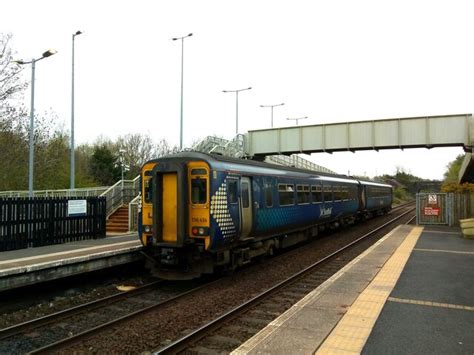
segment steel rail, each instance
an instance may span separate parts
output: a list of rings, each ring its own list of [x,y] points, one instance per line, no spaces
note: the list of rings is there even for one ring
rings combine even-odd
[[[155,287],[158,284],[162,283],[162,279],[136,288],[132,290],[118,293],[79,305],[41,317],[28,321],[10,326],[6,328],[0,329],[0,340],[2,340],[25,332],[25,331],[40,327],[57,321],[63,319],[78,315],[87,311],[94,310],[103,306],[112,304],[133,296],[138,295],[147,291],[147,289]]]
[[[152,305],[102,324],[66,338],[33,350],[27,354],[45,354],[63,347],[76,342],[86,337],[92,333],[117,324],[121,322],[130,320],[137,316],[144,314],[155,309],[166,305],[170,303],[202,289],[210,286],[221,281],[220,278],[211,282],[205,284],[184,292],[178,295],[169,298]],[[163,281],[161,280],[157,282]]]
[[[193,343],[203,338],[208,334],[236,316],[251,307],[260,302],[275,292],[293,282],[297,279],[313,269],[329,260],[358,243],[373,235],[382,229],[399,220],[409,213],[413,212],[415,208],[413,208],[392,219],[384,224],[358,238],[350,243],[304,269],[269,289],[263,292],[241,305],[235,308],[192,332],[170,344],[163,348],[157,350],[154,354],[175,354],[185,350],[188,346],[188,344]],[[403,207],[407,207],[408,203]]]

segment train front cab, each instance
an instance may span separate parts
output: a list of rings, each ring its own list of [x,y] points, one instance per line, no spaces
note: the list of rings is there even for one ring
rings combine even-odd
[[[210,215],[209,211],[210,201],[209,193],[210,189],[210,169],[207,163],[200,161],[163,161],[146,163],[142,170],[142,187],[141,240],[147,252],[157,264],[153,266],[153,272],[158,276],[166,278],[175,278],[174,273],[183,274],[184,270],[189,278],[195,277],[194,273],[201,273],[203,270],[193,270],[197,267],[201,269],[209,268],[208,264],[202,262],[202,256],[210,246]],[[200,260],[199,265],[193,265],[193,260]]]

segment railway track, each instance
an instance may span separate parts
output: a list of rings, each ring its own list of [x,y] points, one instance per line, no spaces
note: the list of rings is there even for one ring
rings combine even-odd
[[[367,247],[360,248],[361,244],[385,228],[397,222],[401,219],[408,219],[405,223],[409,224],[415,217],[405,217],[414,211],[414,207],[386,223],[336,251],[283,281],[223,315],[161,349],[156,349],[156,354],[201,353],[221,353],[230,352],[264,327],[288,308],[288,304],[293,305],[343,267]],[[405,204],[399,208],[405,208],[409,204]]]
[[[17,353],[23,353],[27,352],[31,354],[45,352],[68,344],[101,329],[117,323],[124,319],[129,319],[160,306],[180,297],[184,297],[190,291],[180,292],[169,290],[165,291],[158,286],[162,286],[167,282],[162,280],[157,281],[123,292],[93,301],[58,312],[5,328],[0,330],[0,353],[12,352]],[[195,290],[204,286],[198,286]]]
[[[136,289],[76,307],[28,322],[0,330],[0,353],[7,352],[49,353],[60,349],[64,349],[83,340],[112,328],[124,322],[130,321],[148,313],[153,312],[174,304],[185,298],[202,290],[219,284],[220,280],[216,280],[178,294],[169,291],[166,296],[153,293],[164,281],[159,281]],[[223,335],[218,335],[210,339],[211,342],[224,343],[226,348],[230,346],[234,347],[237,340],[230,335],[236,332],[255,333],[279,314],[278,302],[274,300],[269,303],[268,312],[258,311],[260,317],[252,316],[245,320],[248,326],[236,326],[225,329]],[[244,306],[238,307],[205,326],[161,350],[163,352],[175,352],[175,347],[187,349],[190,341],[194,342],[198,339],[205,339],[208,332],[213,331],[234,316],[248,307],[259,302],[257,298],[248,301]],[[308,281],[300,287],[292,290],[284,297],[279,298],[288,308],[298,300],[327,279],[326,275],[319,275],[312,282]],[[405,204],[394,208],[393,213],[408,208],[409,204]],[[292,281],[288,280],[275,286],[275,290],[283,287]],[[342,266],[334,264],[331,268],[332,272],[337,272]],[[274,292],[269,290],[256,297],[265,297],[263,294]],[[86,324],[86,327],[78,327],[78,324]],[[325,261],[335,257],[334,253]],[[194,346],[197,351],[200,345]],[[393,223],[395,219],[384,225]]]

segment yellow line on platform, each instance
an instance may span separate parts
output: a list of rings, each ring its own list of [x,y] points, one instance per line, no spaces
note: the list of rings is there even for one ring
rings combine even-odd
[[[470,306],[459,305],[444,303],[434,302],[430,301],[426,301],[407,299],[402,299],[394,297],[390,297],[389,296],[388,301],[400,303],[419,305],[434,307],[446,308],[451,309],[457,309],[470,311],[474,311],[474,307]]]
[[[432,252],[446,253],[461,254],[470,255],[474,255],[474,252],[456,251],[445,250],[429,249],[414,248],[414,251]]]
[[[402,271],[417,241],[423,230],[423,227],[414,227],[412,230],[368,286],[359,296],[320,347],[316,354],[339,354],[360,353],[364,346],[385,303],[399,278]]]

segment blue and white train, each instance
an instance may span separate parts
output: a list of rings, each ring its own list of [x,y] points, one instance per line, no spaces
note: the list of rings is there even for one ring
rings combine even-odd
[[[331,175],[295,168],[279,166],[260,162],[192,152],[185,152],[149,161],[141,169],[141,207],[139,215],[139,236],[158,276],[170,279],[194,278],[206,273],[235,268],[249,262],[257,256],[270,255],[275,251],[295,244],[316,236],[323,230],[353,223],[358,220],[387,213],[392,209],[392,187],[388,185],[358,180],[347,176]]]

